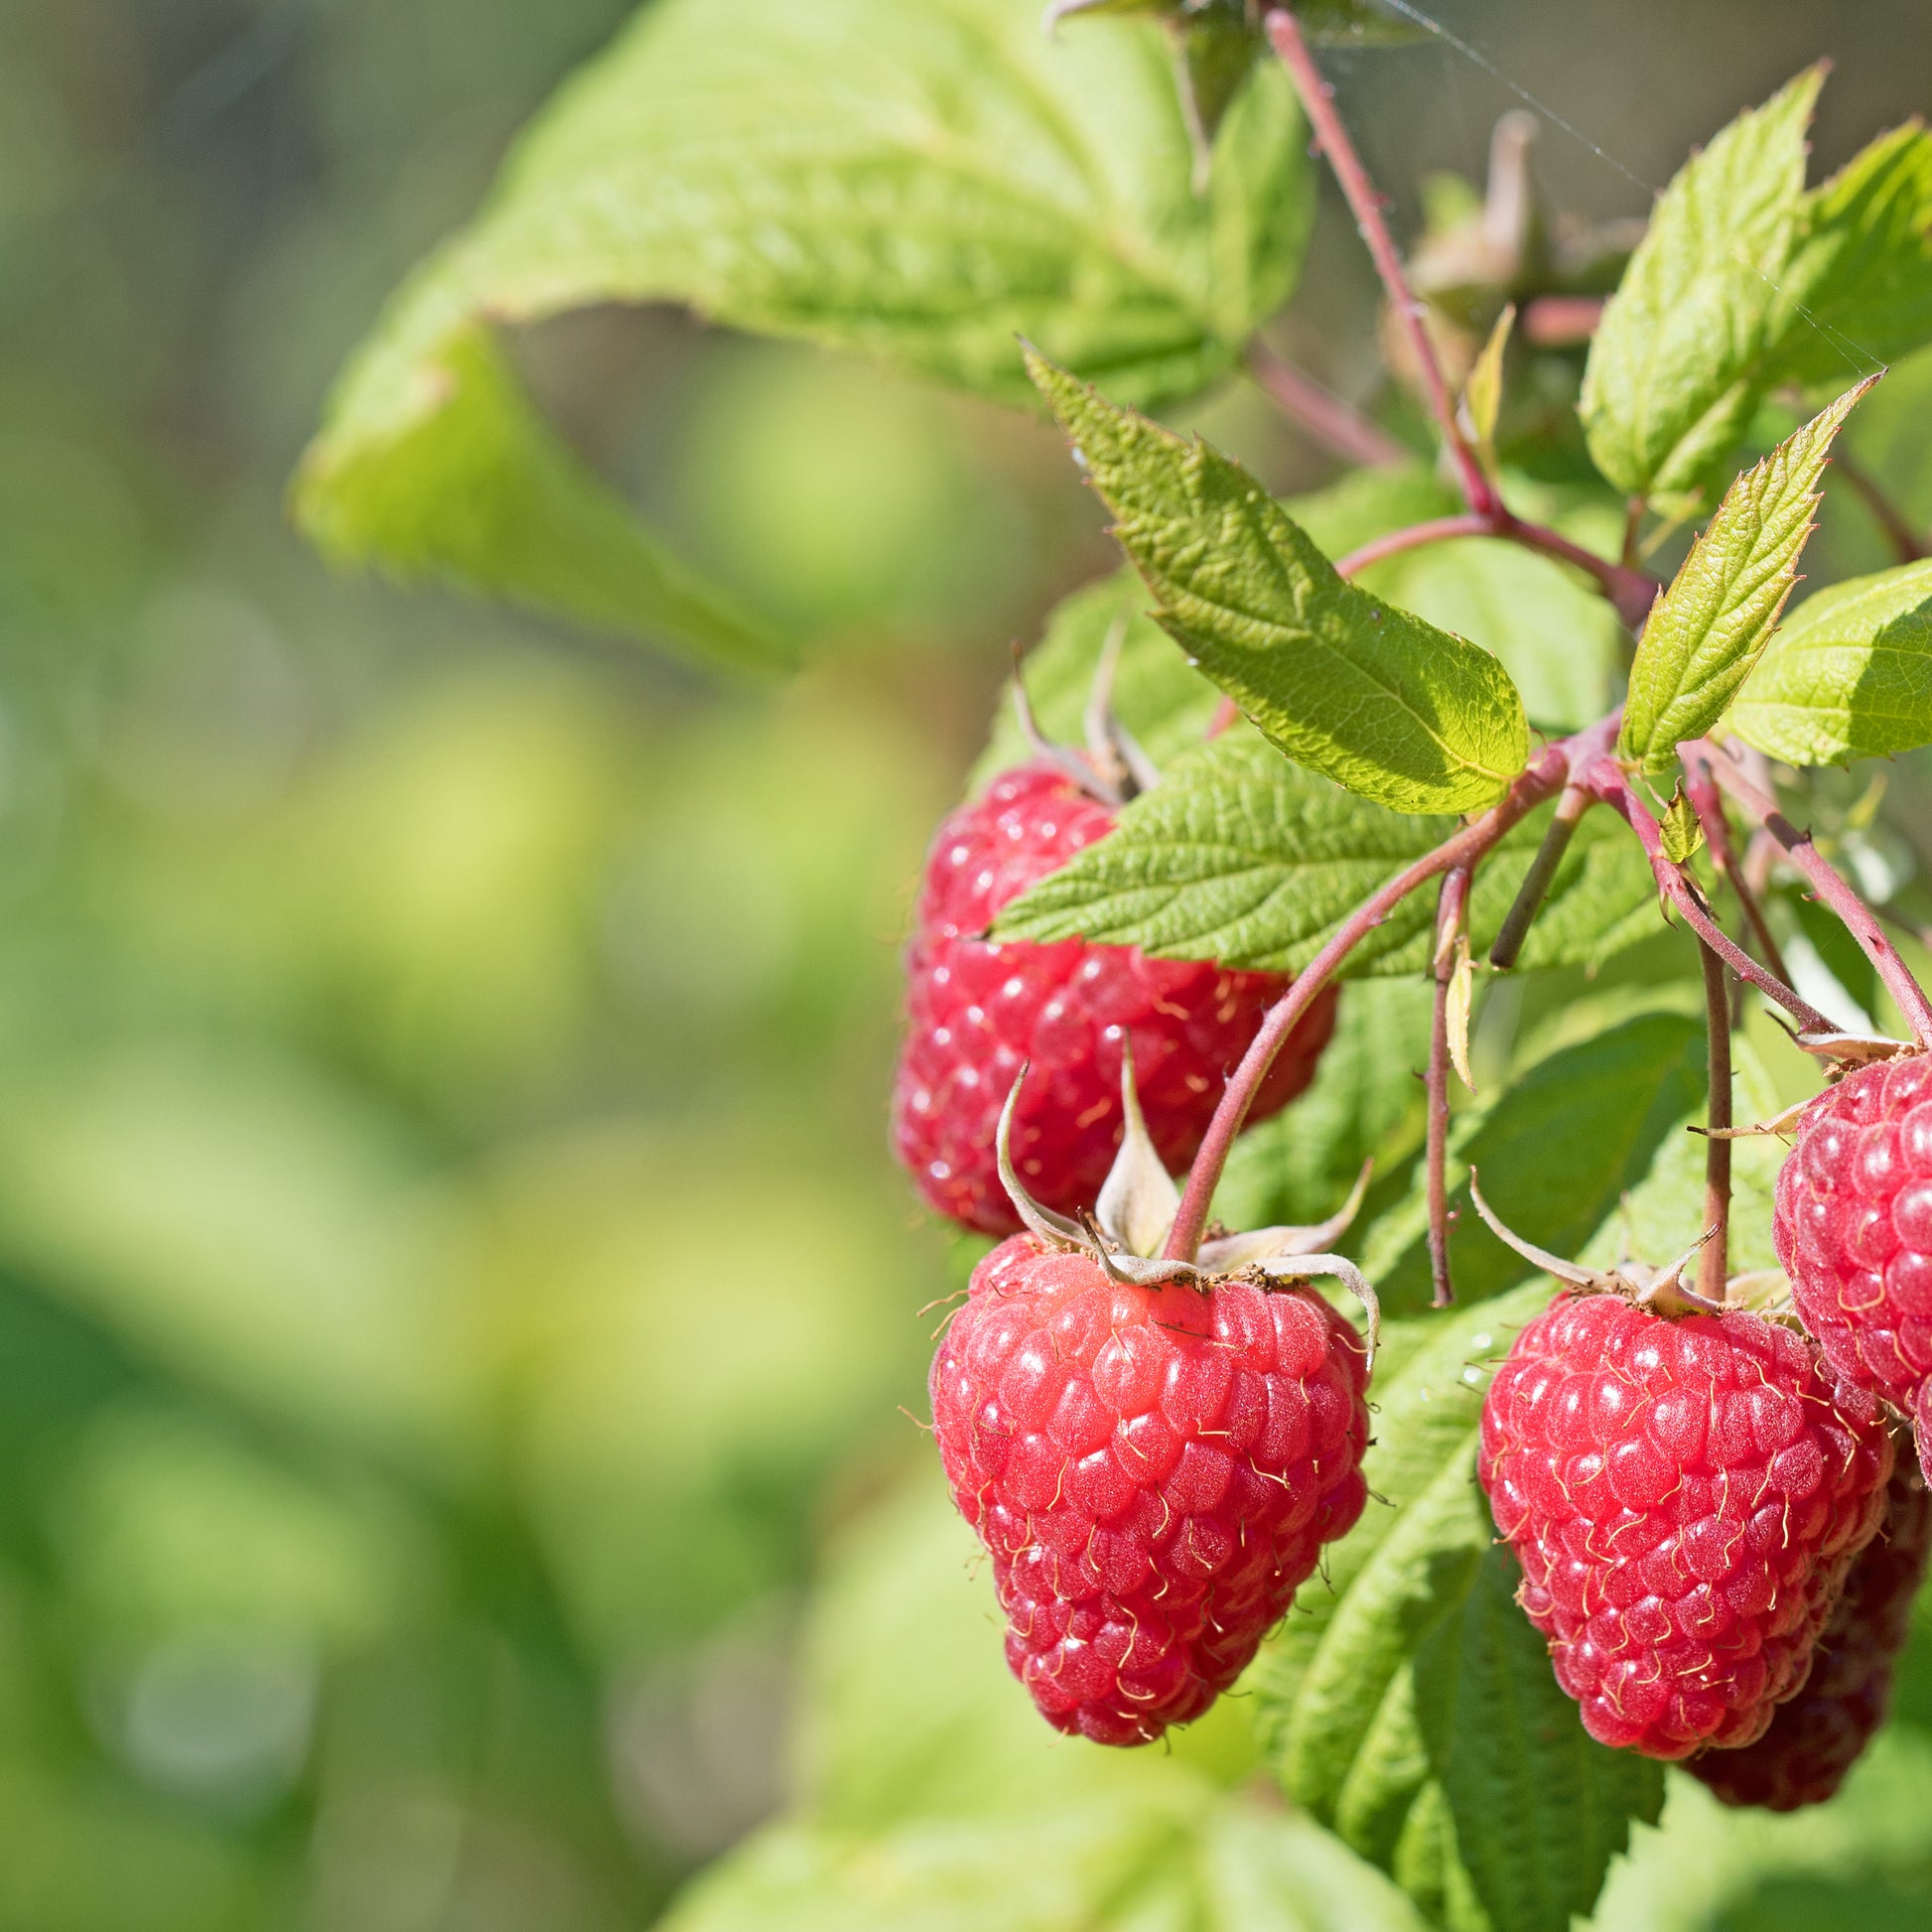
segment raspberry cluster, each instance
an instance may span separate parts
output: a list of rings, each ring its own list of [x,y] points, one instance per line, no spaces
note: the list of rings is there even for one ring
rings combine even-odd
[[[955,1501],[988,1550],[1008,1627],[1007,1658],[1050,1724],[1107,1744],[1139,1744],[1199,1714],[1240,1673],[1316,1563],[1321,1545],[1350,1529],[1365,1503],[1359,1461],[1368,1438],[1365,1352],[1353,1329],[1306,1285],[1268,1292],[1241,1280],[1148,1289],[1111,1281],[1094,1259],[1023,1235],[1007,1240],[982,1262],[932,1363],[930,1390],[936,1438]]]
[[[1852,1072],[1818,1097],[1800,1118],[1796,1142],[1778,1176],[1773,1232],[1777,1253],[1792,1281],[1797,1311],[1843,1381],[1885,1398],[1919,1423],[1921,1456],[1928,1449],[1928,1380],[1932,1378],[1932,1055],[1912,1054]]]
[[[1932,1497],[1916,1468],[1902,1462],[1891,1479],[1882,1529],[1853,1564],[1840,1598],[1819,1639],[1810,1675],[1799,1695],[1779,1707],[1761,1739],[1740,1749],[1707,1751],[1686,1766],[1727,1805],[1789,1811],[1830,1799],[1888,1715],[1894,1667],[1910,1633],[1912,1605],[1932,1555]]]
[[[1874,1403],[1835,1402],[1808,1343],[1793,1331],[1746,1311],[1666,1319],[1615,1294],[1562,1295],[1522,1331],[1488,1389],[1482,1414],[1480,1472],[1497,1524],[1525,1571],[1519,1600],[1550,1643],[1556,1674],[1599,1741],[1673,1760],[1710,1745],[1744,1746],[1764,1734],[1777,1705],[1800,1689],[1850,1564],[1878,1528],[1892,1465],[1891,1441]]]
[[[995,1124],[1021,1065],[1032,1068],[1013,1131],[1014,1159],[1029,1190],[1045,1206],[1067,1214],[1092,1206],[1122,1138],[1121,1043],[1130,1037],[1138,1090],[1155,1149],[1171,1172],[1185,1168],[1196,1153],[1227,1080],[1287,982],[1276,976],[1147,957],[1137,948],[1083,943],[995,942],[984,937],[1001,907],[1112,829],[1114,813],[1050,763],[1040,762],[1011,770],[941,824],[931,848],[906,960],[908,1031],[893,1093],[892,1132],[897,1152],[933,1208],[979,1230],[1010,1234],[1022,1225],[998,1178],[994,1148]],[[1307,1088],[1333,1030],[1337,996],[1328,988],[1284,1043],[1248,1117],[1265,1119]]]

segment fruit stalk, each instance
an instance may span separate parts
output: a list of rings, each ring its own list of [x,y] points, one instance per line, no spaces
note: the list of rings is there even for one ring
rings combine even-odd
[[[1738,863],[1721,793],[1713,777],[1709,758],[1699,755],[1686,759],[1686,790],[1709,847],[1716,870],[1735,896],[1767,967],[1788,984],[1790,976],[1776,938],[1769,927],[1758,897]]]
[[[1932,1005],[1888,939],[1877,918],[1853,888],[1817,850],[1809,831],[1800,831],[1783,814],[1774,796],[1758,787],[1723,750],[1701,740],[1686,749],[1688,756],[1705,759],[1720,786],[1774,838],[1794,868],[1805,878],[1815,897],[1837,915],[1869,958],[1903,1018],[1917,1045],[1932,1050]]]
[[[1278,8],[1266,15],[1265,28],[1275,52],[1290,74],[1317,142],[1329,162],[1401,325],[1410,338],[1432,411],[1449,449],[1468,507],[1483,518],[1501,511],[1501,500],[1460,429],[1446,377],[1425,322],[1425,311],[1408,284],[1406,272],[1385,217],[1385,204],[1373,184],[1334,105],[1333,98],[1292,13]]]
[[[1489,951],[1489,963],[1500,971],[1515,967],[1531,926],[1566,856],[1584,814],[1595,801],[1592,793],[1573,780],[1564,790],[1543,841]]]
[[[1435,993],[1431,1050],[1427,1076],[1427,1130],[1426,1163],[1429,1219],[1428,1238],[1435,1308],[1452,1307],[1454,1299],[1448,1248],[1449,1227],[1447,1179],[1447,1154],[1449,1113],[1449,1077],[1450,1069],[1449,1006],[1456,965],[1456,944],[1465,920],[1471,874],[1469,865],[1457,865],[1445,876],[1439,902],[1436,948],[1433,963]]]
[[[1497,804],[1386,884],[1346,917],[1270,1013],[1228,1082],[1191,1169],[1163,1257],[1191,1263],[1196,1256],[1222,1171],[1255,1096],[1283,1042],[1347,956],[1414,891],[1458,866],[1473,868],[1533,808],[1561,791],[1576,769],[1600,759],[1618,730],[1619,714],[1613,714],[1577,737],[1552,744],[1519,774]]]
[[[1700,1252],[1698,1290],[1709,1302],[1724,1303],[1728,1279],[1728,1223],[1731,1195],[1731,1141],[1725,1137],[1732,1124],[1731,1011],[1724,963],[1710,946],[1700,941],[1699,952],[1705,993],[1709,1050],[1708,1124],[1705,1225],[1715,1230]]]
[[[1645,847],[1659,889],[1699,938],[1732,970],[1784,1008],[1806,1033],[1833,1033],[1841,1030],[1782,980],[1748,956],[1717,924],[1693,879],[1666,852],[1656,819],[1632,790],[1626,775],[1614,759],[1600,759],[1587,779],[1594,793],[1628,822]]]
[[[1318,145],[1327,159],[1371,256],[1389,302],[1413,348],[1431,412],[1447,444],[1469,514],[1383,538],[1366,558],[1343,560],[1341,574],[1399,550],[1459,535],[1485,535],[1509,540],[1587,571],[1632,630],[1639,629],[1660,587],[1646,574],[1596,556],[1554,530],[1517,518],[1507,507],[1464,435],[1447,379],[1427,327],[1425,305],[1415,296],[1386,219],[1386,207],[1350,138],[1325,82],[1291,12],[1277,8],[1268,14],[1264,24],[1275,52],[1290,74]]]
[[[1246,365],[1256,383],[1293,423],[1334,456],[1347,463],[1368,468],[1398,467],[1414,461],[1412,452],[1380,426],[1275,353],[1258,336],[1251,339],[1245,352]]]

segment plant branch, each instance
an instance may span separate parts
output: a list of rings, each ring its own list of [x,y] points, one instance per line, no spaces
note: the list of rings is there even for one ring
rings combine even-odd
[[[1661,892],[1701,940],[1728,966],[1790,1013],[1804,1033],[1841,1031],[1781,979],[1756,962],[1723,932],[1689,874],[1668,856],[1657,821],[1631,788],[1626,774],[1613,759],[1602,759],[1584,778],[1593,792],[1628,822],[1642,841]]]
[[[1921,560],[1927,555],[1926,546],[1874,478],[1853,459],[1835,450],[1827,473],[1837,476],[1859,497],[1894,552],[1899,563],[1907,564]]]
[[[1708,944],[1700,942],[1699,951],[1704,984],[1709,1044],[1709,1072],[1706,1194],[1704,1225],[1717,1230],[1700,1251],[1698,1290],[1709,1301],[1721,1303],[1725,1299],[1728,1276],[1728,1223],[1731,1193],[1731,1141],[1725,1137],[1732,1124],[1731,1013],[1724,963]]]
[[[1284,1041],[1350,953],[1414,891],[1459,865],[1473,868],[1529,810],[1562,790],[1576,765],[1601,757],[1614,738],[1621,714],[1613,714],[1578,737],[1551,745],[1515,779],[1498,803],[1379,889],[1341,922],[1269,1014],[1227,1085],[1191,1169],[1165,1252],[1165,1258],[1193,1262],[1228,1155],[1244,1124],[1252,1101]]]
[[[1532,924],[1567,854],[1583,815],[1596,801],[1590,792],[1573,781],[1565,787],[1539,850],[1500,928],[1489,954],[1489,963],[1500,971],[1514,968]]]
[[[1773,837],[1795,869],[1806,879],[1816,897],[1838,916],[1871,961],[1920,1048],[1932,1049],[1932,1005],[1890,942],[1875,914],[1816,848],[1809,831],[1799,831],[1783,814],[1774,795],[1754,783],[1734,759],[1703,740],[1684,748],[1689,756],[1705,758],[1719,785]]]
[[[1487,517],[1501,511],[1501,500],[1460,428],[1445,373],[1426,326],[1424,309],[1414,294],[1385,217],[1385,208],[1333,103],[1332,90],[1322,77],[1292,13],[1278,8],[1267,13],[1265,27],[1275,52],[1289,72],[1317,143],[1328,161],[1368,248],[1398,322],[1410,339],[1430,407],[1452,458],[1466,503],[1472,512]]]
[[[1661,586],[1648,575],[1598,556],[1552,529],[1521,518],[1500,505],[1491,513],[1464,512],[1408,526],[1379,536],[1342,557],[1334,566],[1345,579],[1389,558],[1437,542],[1475,537],[1509,541],[1583,570],[1617,611],[1621,620],[1633,632],[1639,629]]]
[[[1449,1115],[1449,1003],[1455,974],[1457,942],[1464,923],[1472,872],[1469,864],[1458,864],[1445,875],[1439,900],[1436,945],[1433,962],[1435,989],[1431,1047],[1427,1075],[1426,1168],[1429,1221],[1428,1238],[1435,1308],[1449,1308],[1454,1300],[1449,1255],[1449,1211],[1448,1203],[1447,1156]]]
[[[1737,861],[1722,796],[1712,775],[1710,759],[1700,754],[1686,757],[1687,794],[1703,830],[1717,872],[1735,897],[1767,967],[1787,984],[1791,977],[1776,939],[1768,925],[1759,897]]]
[[[1607,298],[1599,296],[1546,295],[1533,298],[1523,311],[1521,327],[1524,340],[1536,347],[1574,346],[1590,341],[1597,330]]]
[[[1329,453],[1350,464],[1372,468],[1401,466],[1414,461],[1414,452],[1351,405],[1279,356],[1258,336],[1250,339],[1243,356],[1250,375],[1287,418]]]

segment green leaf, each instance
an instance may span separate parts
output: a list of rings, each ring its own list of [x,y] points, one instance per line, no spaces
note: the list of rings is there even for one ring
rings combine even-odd
[[[1907,354],[1932,340],[1932,134],[1914,121],[1876,137],[1832,179],[1807,198],[1805,216],[1782,285],[1783,340],[1764,386],[1788,380],[1811,384],[1842,381],[1847,369]]]
[[[1248,335],[1292,290],[1309,222],[1311,178],[1291,88],[1272,63],[1258,69],[1222,122],[1206,192],[1199,193],[1165,35],[1155,26],[1121,23],[1047,40],[1035,0],[664,0],[561,91],[516,148],[485,210],[410,278],[345,374],[294,485],[297,521],[337,560],[449,580],[735,662],[779,656],[761,631],[672,564],[618,496],[569,456],[515,388],[489,331],[601,302],[679,301],[733,326],[872,353],[972,391],[1018,402],[1031,396],[1013,339],[1023,330],[1065,361],[1148,403],[1190,394],[1231,366]]]
[[[1541,1641],[1507,1595],[1493,1596],[1493,1525],[1474,1473],[1475,1436],[1487,1368],[1551,1298],[1551,1283],[1540,1278],[1493,1302],[1391,1327],[1398,1365],[1377,1375],[1377,1434],[1363,1471],[1376,1498],[1351,1534],[1325,1552],[1328,1588],[1311,1585],[1251,1675],[1265,1746],[1291,1799],[1401,1880],[1439,1921],[1508,1928],[1567,1928],[1571,1908],[1587,1911],[1630,1815],[1653,1816],[1662,1791],[1655,1771],[1630,1777],[1585,1735],[1574,1709],[1556,1688]],[[1518,1776],[1544,1785],[1528,1817],[1483,1819],[1484,1809]],[[1534,1827],[1549,1837],[1526,1870],[1512,1869],[1511,1834]],[[1563,1709],[1547,1703],[1531,1672],[1537,1668]],[[1525,1709],[1536,1712],[1533,1733],[1515,1725]],[[1505,1736],[1475,1734],[1509,1722]]]
[[[1345,916],[1398,872],[1454,833],[1456,821],[1390,812],[1286,761],[1244,728],[1172,761],[1160,785],[1127,805],[1113,832],[1004,908],[996,929],[1002,937],[1046,940],[1078,936],[1183,959],[1215,959],[1243,969],[1293,973],[1308,964]],[[1604,815],[1586,817],[1522,956],[1526,968],[1594,962],[1656,928],[1654,880],[1636,840]],[[1346,975],[1420,972],[1431,946],[1432,896],[1423,892],[1403,900],[1348,958]],[[1548,806],[1517,827],[1478,873],[1470,912],[1473,943],[1492,941],[1541,839]]]
[[[1712,469],[1736,446],[1761,394],[1761,371],[1778,323],[1777,285],[1791,255],[1802,212],[1807,131],[1825,69],[1817,66],[1800,74],[1762,107],[1739,115],[1682,169],[1664,193],[1593,339],[1580,403],[1591,457],[1608,482],[1627,494],[1695,500]]]
[[[463,320],[415,358],[375,351],[353,369],[332,408],[330,426],[309,450],[294,487],[295,518],[329,559],[344,566],[374,565],[402,581],[431,579],[565,617],[593,628],[643,636],[701,659],[750,669],[782,667],[792,652],[763,625],[680,564],[654,534],[551,434],[519,391],[492,337],[474,320]]]
[[[1519,1235],[1563,1255],[1581,1255],[1599,1233],[1621,1254],[1623,1195],[1641,1185],[1661,1156],[1690,1140],[1681,1130],[1703,1105],[1707,1079],[1702,1021],[1675,1013],[1646,1013],[1551,1053],[1492,1100],[1455,1116],[1449,1152],[1460,1169],[1476,1169],[1485,1199]],[[1398,1311],[1426,1307],[1432,1294],[1419,1175],[1411,1202],[1371,1233],[1364,1261],[1386,1309]],[[1508,1290],[1532,1272],[1530,1265],[1494,1237],[1474,1213],[1464,1180],[1451,1189],[1451,1259],[1458,1301],[1476,1304]],[[1660,1263],[1666,1252],[1639,1257]]]
[[[1508,1551],[1493,1547],[1481,1555],[1470,1587],[1457,1610],[1439,1625],[1416,1659],[1416,1700],[1433,1773],[1447,1795],[1457,1857],[1494,1932],[1568,1932],[1573,1915],[1588,1915],[1601,1891],[1611,1861],[1628,1848],[1630,1820],[1657,1822],[1664,1796],[1663,1766],[1634,1753],[1607,1749],[1591,1740],[1552,1671],[1546,1645],[1514,1599],[1521,1573]]]
[[[1713,732],[1761,656],[1797,577],[1797,563],[1810,534],[1823,473],[1836,432],[1870,383],[1870,378],[1845,393],[1734,483],[1648,619],[1631,670],[1618,753],[1653,776],[1673,768],[1678,744]]]
[[[1932,559],[1831,587],[1806,600],[1777,632],[1728,715],[1728,727],[1747,743],[1785,762],[1803,766],[1892,756],[1932,742]]]
[[[1202,667],[1291,758],[1381,803],[1406,811],[1467,811],[1495,801],[1528,759],[1528,729],[1520,697],[1494,656],[1343,582],[1304,531],[1235,463],[1111,404],[1034,351],[1028,363],[1115,518],[1115,535],[1154,593],[1164,622]]]

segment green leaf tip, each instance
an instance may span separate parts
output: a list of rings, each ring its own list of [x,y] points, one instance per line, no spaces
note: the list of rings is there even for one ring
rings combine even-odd
[[[1679,744],[1715,731],[1762,656],[1797,578],[1797,565],[1812,529],[1822,478],[1834,439],[1850,412],[1879,377],[1870,375],[1847,391],[1735,481],[1650,616],[1633,661],[1618,752],[1625,760],[1655,778],[1673,768]]]
[[[1032,349],[1026,364],[1113,517],[1113,533],[1155,597],[1161,623],[1288,758],[1402,813],[1466,812],[1493,804],[1528,761],[1529,730],[1520,693],[1493,654],[1342,580],[1303,528],[1232,461],[1109,401]]]

